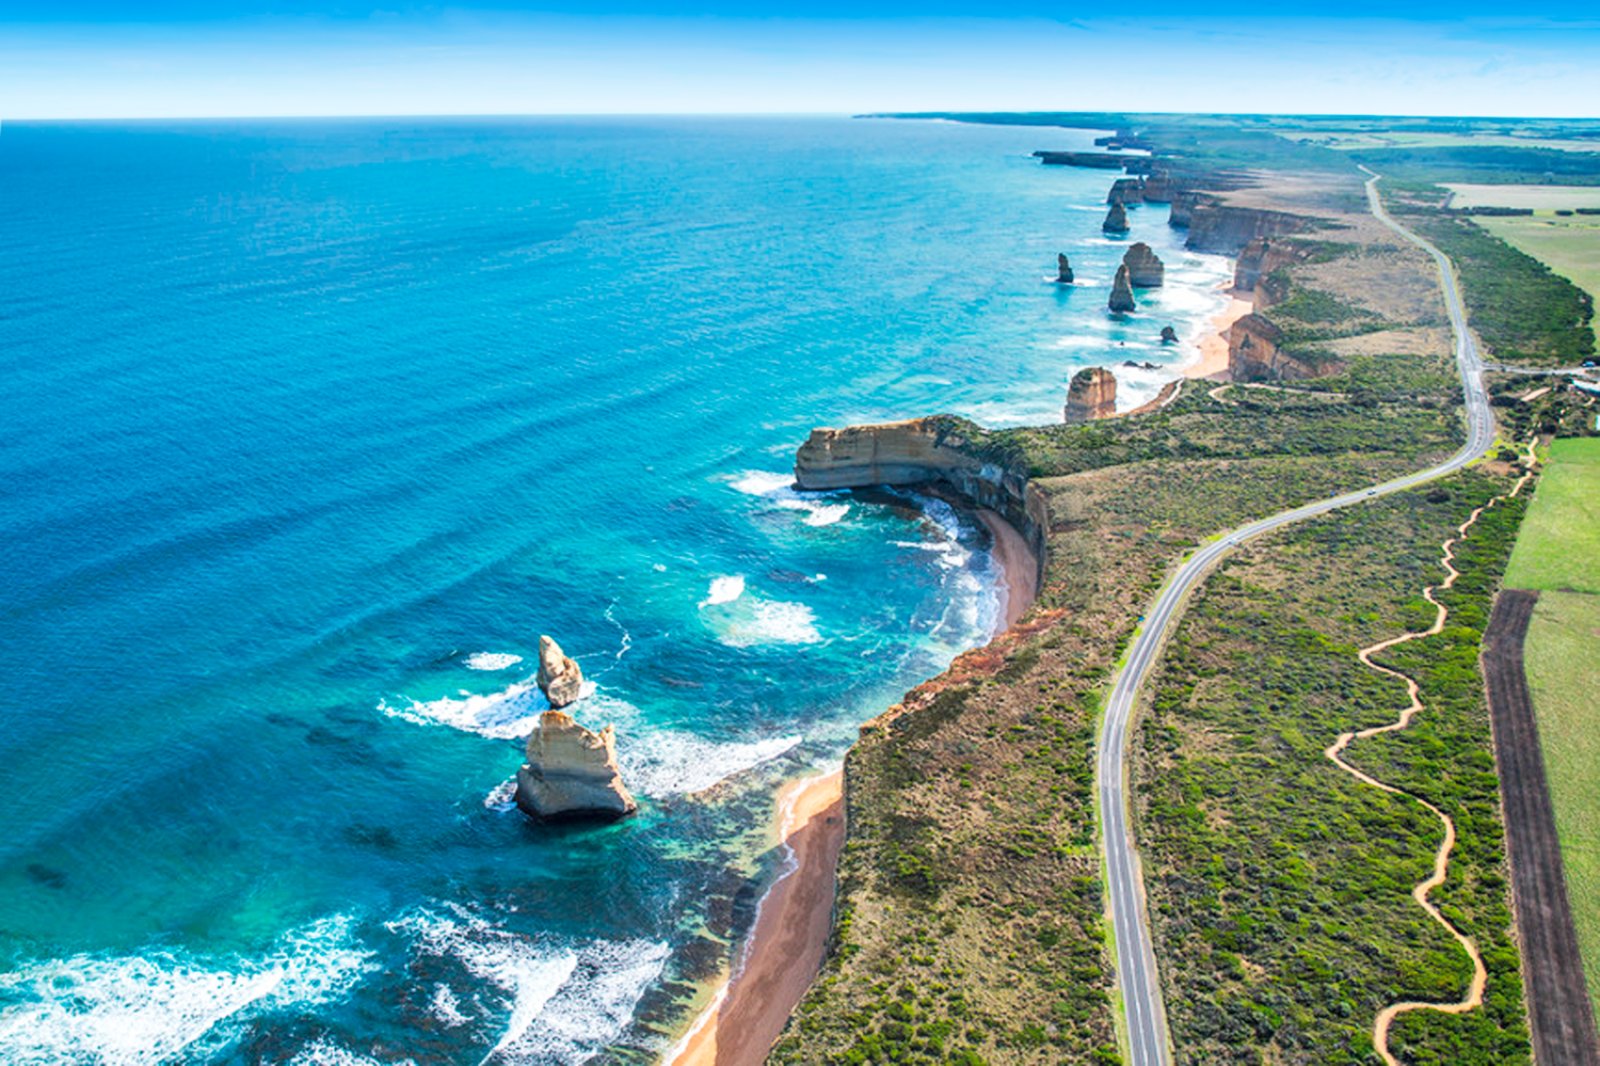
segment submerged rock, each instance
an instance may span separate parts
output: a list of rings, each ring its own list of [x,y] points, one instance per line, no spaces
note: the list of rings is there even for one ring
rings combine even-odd
[[[1103,231],[1109,233],[1126,233],[1130,228],[1126,210],[1121,200],[1111,204],[1102,227]]]
[[[559,645],[549,636],[543,634],[540,638],[539,663],[536,679],[538,686],[545,695],[553,708],[558,709],[573,703],[580,697],[584,678],[579,664],[564,654]]]
[[[1068,395],[1064,410],[1064,421],[1073,424],[1114,416],[1117,383],[1114,374],[1102,367],[1092,367],[1079,371],[1070,381]]]
[[[616,757],[614,730],[609,724],[598,732],[589,731],[564,712],[555,710],[544,712],[526,747],[527,762],[517,772],[515,799],[520,810],[539,821],[585,819],[613,820],[633,813],[638,806],[624,784]]]
[[[1118,268],[1108,303],[1110,311],[1121,314],[1134,311],[1137,307],[1130,284],[1128,267],[1124,264]]]
[[[1163,344],[1174,344],[1178,342],[1178,337],[1174,328],[1170,324],[1162,328],[1160,335],[1160,339]]]
[[[1129,272],[1129,279],[1132,286],[1142,288],[1162,287],[1164,280],[1164,265],[1146,242],[1137,242],[1127,250],[1123,262]]]
[[[1058,272],[1057,283],[1062,284],[1070,284],[1074,282],[1074,274],[1071,268],[1068,257],[1063,253],[1058,253]]]

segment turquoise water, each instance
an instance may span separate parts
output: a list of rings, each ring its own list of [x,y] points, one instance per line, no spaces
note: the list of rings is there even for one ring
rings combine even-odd
[[[1126,322],[1103,312],[1121,245],[1099,234],[1108,174],[1038,167],[1031,149],[1086,146],[1091,133],[862,120],[614,120],[5,125],[0,135],[0,618],[0,772],[0,1061],[29,1062],[573,1062],[659,1053],[674,999],[724,965],[753,899],[749,877],[778,863],[766,834],[775,783],[839,757],[860,723],[989,633],[999,600],[981,531],[931,501],[797,496],[786,487],[794,449],[812,426],[949,410],[997,425],[1056,420],[1069,374],[1090,363],[1186,358],[1155,343],[1162,324],[1190,335],[1218,307],[1222,260],[1183,255],[1160,207],[1134,210],[1134,233],[1169,260],[1168,287]],[[529,680],[539,633],[555,634],[596,685],[576,714],[591,727],[613,721],[640,816],[606,828],[535,828],[505,801],[527,729],[543,704]],[[1169,374],[1129,372],[1122,402],[1138,403]],[[1084,285],[1051,286],[1056,250],[1068,251]]]

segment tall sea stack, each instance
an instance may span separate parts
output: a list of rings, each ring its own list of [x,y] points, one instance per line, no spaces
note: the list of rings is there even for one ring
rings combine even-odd
[[[1070,425],[1113,416],[1115,412],[1116,382],[1115,376],[1107,369],[1100,367],[1092,367],[1080,371],[1071,379],[1064,411],[1064,421]]]
[[[1129,280],[1132,287],[1143,288],[1162,287],[1164,280],[1164,266],[1147,243],[1139,242],[1129,248],[1122,261],[1129,273]]]
[[[518,808],[536,820],[614,820],[633,813],[638,807],[622,780],[616,756],[613,726],[608,725],[597,733],[584,728],[565,712],[553,710],[544,712],[526,747],[526,762],[517,772],[515,798]]]
[[[1125,264],[1118,267],[1108,304],[1109,310],[1118,314],[1131,312],[1137,309],[1129,279],[1129,269]]]
[[[559,645],[549,636],[543,634],[540,638],[539,661],[536,682],[549,701],[552,708],[559,709],[576,701],[582,693],[583,677],[580,665],[564,654]]]
[[[1058,276],[1056,280],[1058,284],[1072,284],[1074,281],[1074,274],[1071,268],[1068,257],[1063,253],[1058,253]]]
[[[1130,227],[1125,207],[1120,200],[1112,203],[1102,226],[1103,231],[1107,233],[1127,233]]]

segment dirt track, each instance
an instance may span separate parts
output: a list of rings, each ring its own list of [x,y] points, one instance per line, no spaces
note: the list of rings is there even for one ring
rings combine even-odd
[[[1551,1066],[1600,1066],[1600,1041],[1585,984],[1582,963],[1573,922],[1533,708],[1523,666],[1523,642],[1538,593],[1506,589],[1499,594],[1483,640],[1483,660],[1512,875],[1516,919],[1521,947],[1536,1061]]]

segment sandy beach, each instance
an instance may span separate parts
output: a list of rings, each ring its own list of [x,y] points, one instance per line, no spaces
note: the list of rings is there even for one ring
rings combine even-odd
[[[1199,359],[1182,369],[1186,377],[1218,381],[1228,381],[1228,343],[1227,331],[1240,317],[1251,312],[1253,305],[1251,301],[1231,296],[1228,305],[1211,320],[1210,329],[1199,343]]]
[[[976,513],[991,534],[993,541],[992,554],[1001,571],[1001,587],[1004,599],[1000,630],[1008,628],[1019,620],[1038,595],[1038,567],[1034,554],[1024,537],[997,513],[991,510],[981,509]]]
[[[768,890],[730,980],[719,989],[680,1042],[664,1058],[665,1066],[757,1066],[762,1062],[823,962],[832,925],[836,867],[845,836],[842,769],[797,781],[780,792],[777,809],[780,840],[791,852],[785,871]],[[1017,622],[1037,596],[1037,560],[1023,536],[996,512],[982,508],[976,513],[991,533],[1004,603],[996,634]]]
[[[841,769],[796,782],[779,794],[778,806],[781,838],[792,854],[784,872],[763,897],[754,926],[731,980],[721,988],[684,1038],[663,1059],[670,1066],[754,1066],[762,1062],[821,965],[831,929],[836,865],[844,837],[843,778]]]

